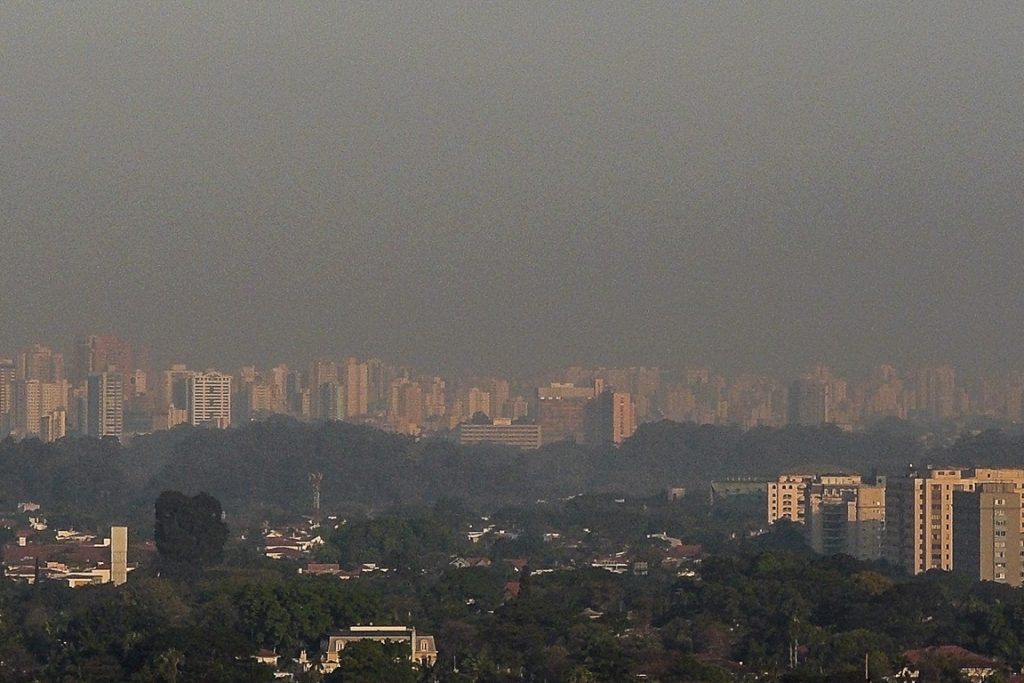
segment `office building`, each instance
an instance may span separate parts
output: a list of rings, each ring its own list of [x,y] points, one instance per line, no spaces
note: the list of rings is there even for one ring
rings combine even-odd
[[[17,366],[12,359],[0,358],[0,437],[5,435],[11,430],[11,414],[13,407],[13,399],[14,383],[17,377]]]
[[[511,418],[497,418],[485,424],[462,423],[457,427],[457,439],[460,444],[465,445],[484,443],[492,443],[524,449],[539,449],[542,444],[542,434],[540,425],[530,424],[512,424]]]

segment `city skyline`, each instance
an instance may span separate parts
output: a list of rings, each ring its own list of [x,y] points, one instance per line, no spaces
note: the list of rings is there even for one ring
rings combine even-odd
[[[498,439],[516,447],[535,448],[560,441],[623,444],[644,423],[668,420],[745,428],[830,425],[850,432],[886,419],[913,420],[925,425],[981,418],[990,426],[1024,423],[1024,369],[1015,369],[996,376],[970,376],[949,365],[902,368],[887,364],[876,365],[866,376],[848,376],[820,362],[793,377],[753,373],[730,375],[709,367],[569,366],[526,375],[506,375],[494,371],[438,373],[378,357],[319,357],[300,364],[245,365],[232,369],[154,362],[149,351],[112,334],[92,334],[75,339],[68,352],[55,345],[35,343],[6,358],[0,355],[0,435],[55,441],[71,434],[125,438],[186,424],[224,429],[281,414],[308,421],[350,421],[416,437],[447,433],[460,440]]]

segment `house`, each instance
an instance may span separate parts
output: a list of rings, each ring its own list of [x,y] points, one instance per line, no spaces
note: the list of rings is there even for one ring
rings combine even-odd
[[[491,563],[490,559],[485,557],[455,557],[449,564],[454,567],[459,568],[489,567]]]
[[[410,663],[432,665],[437,661],[437,651],[433,635],[417,634],[415,627],[399,626],[384,626],[366,625],[364,626],[353,626],[348,629],[327,635],[321,642],[321,668],[324,673],[332,673],[340,664],[344,649],[347,645],[353,642],[368,640],[385,643],[408,643]]]

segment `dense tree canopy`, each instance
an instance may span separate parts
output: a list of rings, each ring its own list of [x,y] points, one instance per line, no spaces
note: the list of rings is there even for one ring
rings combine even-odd
[[[228,536],[228,529],[223,520],[223,512],[219,501],[204,492],[191,497],[176,491],[165,491],[156,499],[154,535],[162,569],[171,572],[195,570],[218,563],[222,560],[224,545]]]

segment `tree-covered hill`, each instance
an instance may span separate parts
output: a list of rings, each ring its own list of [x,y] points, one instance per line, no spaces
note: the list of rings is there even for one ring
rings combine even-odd
[[[458,498],[485,510],[508,504],[563,497],[582,492],[652,493],[670,485],[698,486],[711,480],[732,477],[772,477],[781,472],[819,464],[860,472],[897,473],[910,462],[1024,466],[1024,438],[993,431],[963,438],[947,448],[926,450],[912,436],[897,431],[846,433],[833,428],[743,429],[663,422],[644,425],[621,447],[556,443],[535,451],[522,451],[493,445],[461,446],[443,439],[415,439],[342,422],[311,424],[277,418],[224,431],[186,427],[135,438],[127,447],[110,440],[74,438],[47,445],[34,440],[0,442],[0,507],[9,509],[24,499],[40,502],[51,515],[66,511],[99,523],[149,518],[155,497],[163,490],[205,491],[218,498],[230,516],[293,515],[309,513],[311,497],[310,472],[323,473],[322,496],[324,510],[379,509],[398,504],[429,503],[442,498]]]

